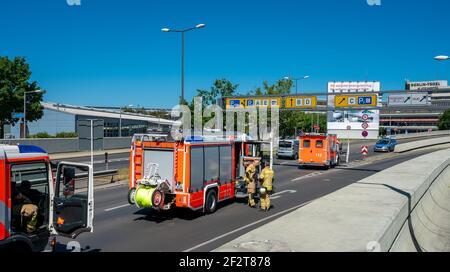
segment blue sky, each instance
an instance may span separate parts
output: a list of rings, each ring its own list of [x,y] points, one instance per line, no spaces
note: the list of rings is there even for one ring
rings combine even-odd
[[[402,89],[406,78],[413,80],[448,79],[450,72],[450,62],[439,63],[433,60],[434,55],[450,54],[450,31],[448,19],[450,0],[381,0],[381,6],[369,6],[366,0],[122,0],[81,0],[81,6],[69,6],[65,0],[0,0],[1,25],[0,32],[0,56],[25,56],[31,65],[33,77],[48,92],[45,97],[46,101],[83,105],[128,105],[169,108],[177,103],[180,92],[180,36],[175,33],[164,33],[159,30],[164,27],[183,28],[205,23],[208,27],[186,34],[186,98],[192,98],[197,88],[209,88],[215,78],[226,78],[240,85],[239,90],[242,94],[261,85],[263,80],[273,82],[287,75],[297,76],[310,75],[310,79],[301,82],[300,91],[325,91],[327,81],[380,80],[384,89]]]

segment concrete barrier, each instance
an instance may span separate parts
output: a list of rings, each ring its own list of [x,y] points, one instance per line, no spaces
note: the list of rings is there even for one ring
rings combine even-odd
[[[430,132],[416,133],[404,134],[396,135],[395,138],[400,139],[408,139],[425,137],[430,136],[441,136],[450,135],[450,130],[446,130],[442,131],[436,131]]]
[[[120,138],[104,138],[104,150],[120,149],[125,148],[129,148],[131,145],[132,137],[124,137]]]
[[[434,138],[423,140],[406,143],[397,145],[395,148],[395,152],[397,153],[401,153],[418,149],[426,147],[441,145],[445,144],[450,143],[450,136],[447,137],[435,138]]]
[[[276,251],[315,252],[319,251],[334,252],[393,251],[414,251],[418,248],[429,251],[449,251],[450,237],[450,193],[449,182],[450,148],[413,159],[378,173],[322,198],[316,200],[304,207],[250,232],[215,250],[221,252],[259,252]]]
[[[400,233],[391,249],[392,252],[450,252],[450,166],[448,166],[437,178],[431,185],[430,189],[426,192],[418,204],[412,211],[409,218],[402,228]]]
[[[75,152],[79,151],[79,143],[78,138],[62,138],[60,139],[53,138],[49,139],[24,139],[4,140],[0,140],[0,144],[16,144],[33,145],[41,147],[49,153],[60,153]]]

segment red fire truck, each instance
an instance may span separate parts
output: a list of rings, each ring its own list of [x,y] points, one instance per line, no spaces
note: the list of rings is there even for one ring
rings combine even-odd
[[[41,251],[50,249],[56,245],[56,236],[59,235],[75,239],[80,233],[93,231],[94,206],[93,189],[93,174],[91,165],[63,162],[58,163],[55,174],[53,173],[48,154],[39,147],[26,145],[0,145],[0,249],[10,251]],[[19,192],[27,197],[37,208],[37,219],[36,230],[29,233],[26,226],[27,221],[20,212],[22,204],[13,197],[14,192]],[[31,189],[24,191],[22,183],[31,185]]]
[[[174,207],[186,208],[207,213],[213,213],[217,207],[217,203],[230,199],[247,198],[246,187],[242,180],[245,175],[245,165],[253,161],[272,160],[273,155],[263,156],[262,149],[263,145],[270,146],[270,142],[254,141],[248,140],[245,136],[241,138],[229,138],[206,136],[191,137],[187,139],[173,140],[169,135],[135,135],[132,142],[130,162],[130,190],[128,196],[129,202],[143,208],[152,208],[158,210],[168,210]]]

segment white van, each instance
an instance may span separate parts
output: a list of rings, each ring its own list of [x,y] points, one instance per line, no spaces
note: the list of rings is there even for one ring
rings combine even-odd
[[[281,140],[279,141],[279,145],[277,153],[277,157],[280,159],[281,158],[288,158],[296,160],[299,158],[299,140],[295,139],[284,139],[286,140]]]

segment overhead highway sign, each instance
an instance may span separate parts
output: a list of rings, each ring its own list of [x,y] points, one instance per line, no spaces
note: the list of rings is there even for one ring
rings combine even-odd
[[[388,106],[424,106],[431,105],[431,99],[429,94],[427,93],[406,93],[404,94],[390,94],[388,98]]]
[[[378,102],[378,95],[374,94],[362,94],[358,95],[336,95],[335,98],[335,107],[338,108],[372,108],[377,106]]]
[[[316,108],[317,106],[317,97],[315,96],[289,96],[291,97],[286,97],[285,103],[285,107],[288,109],[292,109],[309,108]]]

